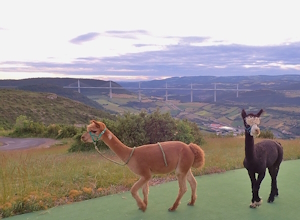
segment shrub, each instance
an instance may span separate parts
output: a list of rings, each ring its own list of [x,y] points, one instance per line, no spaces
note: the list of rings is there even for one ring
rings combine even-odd
[[[166,141],[174,140],[174,135],[176,132],[176,123],[174,118],[168,113],[161,114],[158,108],[156,111],[149,115],[145,115],[145,128],[144,128],[149,139],[149,143],[154,143]]]
[[[194,140],[190,140],[190,142],[193,142],[199,145],[204,144],[204,138],[198,126],[195,122],[192,122],[186,119],[181,120],[191,128],[191,135],[192,135]]]
[[[158,109],[154,112],[148,115],[146,111],[141,111],[140,114],[133,114],[129,112],[124,113],[122,116],[118,116],[116,121],[105,119],[101,120],[107,127],[110,130],[119,138],[121,142],[130,147],[139,146],[146,144],[168,141],[172,141],[174,140],[181,141],[188,144],[191,142],[198,144],[203,144],[203,137],[196,123],[191,122],[185,119],[183,120],[175,119],[168,113],[161,114]],[[83,143],[81,140],[81,135],[86,131],[82,129],[74,138],[75,140],[68,152],[89,151],[94,149],[94,145],[91,143]],[[102,141],[98,141],[96,146],[100,149],[107,149],[108,147]]]
[[[77,128],[73,125],[64,125],[66,126],[62,126],[62,127],[58,132],[58,136],[57,134],[56,139],[69,138],[71,138],[75,136],[78,132],[78,128]]]
[[[119,116],[114,124],[110,126],[113,133],[126,145],[130,147],[139,146],[141,145],[149,142],[149,138],[147,136],[145,129],[145,120],[144,116],[145,116],[143,112],[138,115],[132,114],[128,112],[123,115],[124,116]]]
[[[174,135],[174,140],[182,141],[183,142],[188,144],[195,141],[195,139],[191,132],[192,130],[188,123],[184,122],[186,121],[178,120],[176,124],[176,131]]]
[[[273,139],[274,139],[274,133],[273,135],[272,131],[268,130],[264,130],[266,131],[261,131],[260,135],[259,136],[260,138]]]
[[[45,128],[45,127],[42,123],[36,122],[34,122],[29,118],[23,115],[21,115],[16,119],[16,123],[15,123],[13,132],[9,135],[14,136],[42,136],[44,132]]]
[[[50,125],[46,128],[45,135],[47,137],[49,137],[54,138],[58,136],[60,129],[61,131],[61,127],[60,125],[52,124]]]

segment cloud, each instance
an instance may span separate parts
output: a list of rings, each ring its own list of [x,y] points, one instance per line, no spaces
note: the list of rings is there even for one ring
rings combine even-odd
[[[0,71],[11,72],[48,72],[67,75],[90,76],[105,76],[142,77],[149,79],[156,78],[162,78],[178,76],[188,76],[211,75],[215,76],[242,75],[268,75],[291,74],[300,74],[300,64],[299,60],[300,54],[300,43],[286,45],[272,46],[247,46],[234,44],[230,45],[204,46],[196,46],[192,44],[186,44],[187,42],[204,41],[208,39],[202,38],[183,38],[178,41],[185,44],[170,45],[165,47],[163,50],[149,51],[137,53],[128,53],[123,55],[108,57],[79,57],[71,63],[43,62],[10,62],[0,63]],[[149,45],[138,44],[137,47],[147,46]]]
[[[112,30],[110,31],[106,31],[105,34],[107,36],[120,38],[137,39],[137,35],[149,35],[149,33],[147,31],[143,30],[124,31],[120,31]]]
[[[210,39],[209,37],[203,37],[191,36],[189,37],[183,37],[179,38],[180,40],[179,39],[179,44],[184,44],[184,45],[188,44],[189,45],[193,44],[202,43]]]
[[[79,44],[89,41],[93,40],[99,36],[99,33],[93,32],[91,32],[86,34],[80,35],[74,38],[69,41],[70,42],[74,44]]]

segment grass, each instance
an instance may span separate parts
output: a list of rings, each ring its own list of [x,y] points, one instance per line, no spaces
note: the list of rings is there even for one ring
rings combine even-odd
[[[33,149],[21,151],[0,152],[0,216],[4,217],[33,211],[46,209],[55,206],[107,195],[129,190],[138,177],[127,168],[116,165],[100,157],[96,152],[82,153],[66,153],[72,140],[68,140],[67,144],[54,146],[42,149]],[[206,137],[206,142],[202,147],[206,154],[206,160],[205,167],[201,170],[193,169],[194,175],[201,175],[222,172],[243,167],[242,163],[244,156],[244,138],[238,137],[215,138],[211,137]],[[300,158],[299,138],[294,140],[280,140],[284,148],[284,159],[287,160]],[[166,175],[155,175],[151,182],[151,185],[173,180],[175,179],[174,173]],[[118,161],[118,158],[111,152],[107,150],[106,155]]]

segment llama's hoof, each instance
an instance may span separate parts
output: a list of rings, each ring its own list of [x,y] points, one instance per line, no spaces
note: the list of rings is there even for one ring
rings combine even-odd
[[[262,203],[262,198],[261,200],[257,202],[257,201],[252,202],[249,207],[251,208],[255,208],[260,206]]]
[[[140,209],[138,210],[142,210],[144,213],[145,211],[147,207],[148,206],[143,206],[138,208]]]
[[[270,196],[268,199],[268,203],[273,203],[275,199],[273,195],[273,197]]]
[[[173,212],[177,209],[173,207],[172,207],[168,209],[169,212]]]
[[[190,202],[186,204],[189,206],[194,206],[194,204]]]
[[[145,212],[146,208],[146,207],[144,208],[140,208],[138,209],[144,212]]]

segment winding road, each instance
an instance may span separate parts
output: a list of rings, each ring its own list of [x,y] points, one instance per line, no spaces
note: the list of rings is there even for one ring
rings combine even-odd
[[[45,148],[49,147],[54,144],[58,143],[58,141],[54,139],[46,138],[16,138],[4,137],[0,137],[0,151],[15,150],[20,150],[38,147],[41,147]]]

